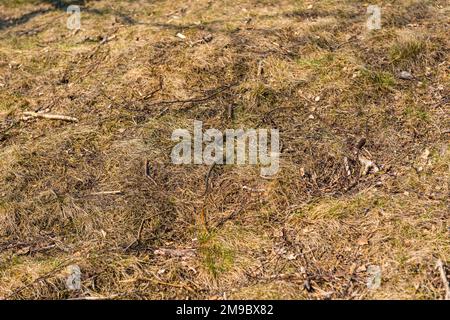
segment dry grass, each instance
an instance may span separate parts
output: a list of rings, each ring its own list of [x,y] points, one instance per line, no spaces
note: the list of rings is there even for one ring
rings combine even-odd
[[[0,3],[0,298],[60,299],[82,297],[146,299],[204,298],[269,299],[442,299],[445,291],[435,266],[437,259],[450,262],[449,223],[450,150],[448,5],[443,1],[381,1],[383,29],[369,33],[365,28],[366,6],[356,1],[195,1],[82,1],[82,30],[75,34],[66,28],[65,5],[78,1],[7,0]],[[283,145],[280,172],[272,181],[260,178],[258,167],[223,165],[212,170],[209,193],[204,197],[207,166],[177,166],[170,163],[171,133],[175,128],[191,128],[193,119],[202,120],[206,128],[279,128]],[[39,119],[22,121],[22,112],[39,110],[78,118],[78,123]],[[381,171],[362,176],[355,146],[363,136],[367,142],[360,152],[378,164]],[[78,264],[82,272],[82,290],[70,291],[65,287],[66,265]],[[367,266],[376,264],[382,268],[382,286],[374,291],[366,288]],[[399,71],[409,71],[415,79],[399,80]],[[202,101],[166,103],[193,99]],[[201,40],[211,34],[211,42]]]

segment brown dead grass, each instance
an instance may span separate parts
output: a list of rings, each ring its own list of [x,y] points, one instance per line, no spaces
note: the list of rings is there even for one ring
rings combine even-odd
[[[383,29],[372,33],[365,30],[365,5],[354,1],[226,1],[161,1],[155,4],[144,1],[84,1],[81,32],[73,33],[65,28],[66,12],[46,1],[7,0],[0,4],[0,298],[60,299],[86,297],[125,299],[227,298],[246,299],[442,299],[445,290],[435,267],[436,260],[450,261],[449,230],[449,80],[448,5],[443,1],[381,1]],[[280,128],[283,147],[280,173],[272,180],[261,179],[257,166],[217,166],[210,175],[210,192],[204,197],[207,166],[177,166],[170,163],[171,133],[175,128],[191,128],[193,119],[202,120],[206,128]],[[40,110],[79,118],[78,123],[42,120],[22,121],[22,112]],[[362,136],[368,141],[360,152],[377,163],[381,170],[362,177],[355,146]],[[65,285],[67,265],[78,264],[82,271],[82,291],[69,291]],[[382,285],[377,291],[366,288],[367,266],[376,264],[382,268]],[[415,77],[410,82],[398,78],[399,71],[410,71]],[[197,103],[166,102],[209,98]],[[209,33],[214,38],[209,42],[200,41]],[[121,191],[117,194],[97,194],[104,191]],[[232,119],[227,115],[230,105],[234,111]],[[149,178],[143,165],[148,162]],[[183,32],[185,40],[174,36]],[[350,175],[344,165],[347,157]]]

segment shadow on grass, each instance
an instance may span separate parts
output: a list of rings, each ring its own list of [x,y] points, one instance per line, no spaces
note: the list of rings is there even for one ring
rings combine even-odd
[[[41,0],[36,2],[36,5],[41,4],[50,4],[54,8],[42,8],[34,10],[30,12],[26,13],[19,17],[10,19],[6,18],[0,18],[0,30],[18,26],[26,23],[36,17],[42,15],[46,14],[50,12],[59,11],[66,11],[69,5],[74,5],[85,6],[88,2],[88,0],[70,0],[66,1],[62,0]],[[83,9],[83,12],[86,12],[101,15],[105,14],[107,12],[102,10],[94,9]],[[135,23],[133,19],[121,13],[120,16],[125,23],[131,24]]]

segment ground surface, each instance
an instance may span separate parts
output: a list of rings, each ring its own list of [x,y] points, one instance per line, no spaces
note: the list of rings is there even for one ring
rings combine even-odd
[[[149,299],[200,298],[223,299],[368,299],[373,298],[442,299],[446,291],[435,262],[450,260],[449,229],[449,129],[449,7],[447,1],[372,1],[382,7],[382,30],[367,31],[367,3],[356,1],[234,1],[81,1],[81,31],[67,30],[66,6],[77,1],[3,0],[0,5],[0,298],[78,298],[83,297]],[[192,128],[193,119],[202,120],[206,128],[279,128],[282,142],[281,171],[272,179],[262,179],[258,166],[215,166],[206,182],[209,166],[197,165],[176,166],[170,163],[171,133],[175,128]],[[76,117],[78,122],[24,118],[24,111],[38,111]],[[66,283],[68,265],[78,265],[81,270],[81,290],[69,291]],[[369,289],[366,281],[375,268],[381,268],[381,287]],[[378,166],[364,174],[359,156]],[[398,77],[400,71],[407,71],[414,77],[406,81]]]

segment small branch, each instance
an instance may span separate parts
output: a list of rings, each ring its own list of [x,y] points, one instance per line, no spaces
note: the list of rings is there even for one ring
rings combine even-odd
[[[148,179],[156,186],[158,185],[155,180],[151,177],[150,172],[150,167],[149,169],[150,164],[148,158],[147,160],[146,158],[144,166],[145,164],[144,173],[146,178]]]
[[[94,192],[90,194],[92,195],[121,195],[123,192],[119,190],[116,190],[112,191],[108,191]]]
[[[150,107],[158,105],[166,105],[175,104],[182,103],[180,104],[189,103],[199,103],[207,101],[213,98],[219,94],[234,86],[235,84],[230,84],[232,85],[227,85],[220,88],[218,90],[211,94],[205,97],[201,97],[197,98],[182,100],[159,101],[148,105],[148,107]]]
[[[104,44],[116,38],[116,35],[112,35],[110,36],[105,37],[100,41],[100,45]]]
[[[127,251],[135,245],[139,245],[141,241],[143,229],[146,221],[148,221],[150,218],[151,217],[142,219],[138,232],[136,239],[127,246],[124,250],[125,251]]]
[[[243,187],[242,185],[242,189],[245,190],[256,193],[262,193],[266,192],[266,190],[262,188],[255,188],[249,187],[244,185]]]
[[[192,293],[195,292],[193,289],[188,286],[184,284],[180,284],[172,283],[165,282],[149,278],[140,278],[140,280],[153,282],[154,284],[168,286],[185,289],[186,290],[192,292]]]
[[[262,124],[267,123],[269,120],[273,122],[272,115],[273,113],[282,110],[286,110],[293,109],[296,107],[284,106],[282,107],[278,107],[271,110],[263,114],[262,118],[258,125],[259,126]]]
[[[216,165],[216,162],[214,162],[209,168],[209,169],[205,178],[205,190],[204,195],[206,196],[209,192],[209,180],[212,172]]]
[[[44,113],[30,112],[26,112],[22,113],[24,114],[23,120],[27,120],[33,118],[40,118],[52,120],[59,120],[72,122],[76,122],[80,121],[78,119],[73,117],[55,114]]]
[[[161,76],[159,79],[159,87],[143,97],[142,96],[142,100],[149,100],[147,99],[152,98],[155,94],[163,89],[163,79]]]
[[[231,104],[229,104],[227,108],[227,113],[228,119],[233,119],[234,117],[234,106]]]
[[[96,300],[111,300],[118,297],[120,295],[114,294],[116,295],[106,296],[108,297],[102,296],[89,296],[83,297],[71,298],[66,299],[68,300],[89,300],[87,301]]]
[[[342,43],[338,45],[333,48],[332,47],[332,51],[334,51],[340,48],[345,45],[355,41],[358,40],[352,36],[349,40]]]
[[[174,257],[184,258],[191,257],[195,257],[196,253],[196,249],[192,248],[177,248],[173,249],[169,248],[160,248],[153,251],[155,255]]]
[[[450,288],[449,284],[442,260],[439,259],[437,262],[437,267],[439,270],[441,279],[445,288],[445,300],[450,300]]]
[[[243,211],[243,207],[241,207],[241,208],[232,212],[232,213],[218,221],[215,226],[216,229],[222,226],[227,221],[232,219],[238,215]]]
[[[264,62],[262,59],[260,62],[259,60],[257,71],[257,76],[259,79],[262,75],[264,71],[264,70],[263,66]]]
[[[160,112],[159,113],[155,118],[159,118],[165,114],[169,108],[170,107],[166,107]]]
[[[142,232],[144,227],[145,222],[149,220],[151,218],[146,218],[142,220],[138,231],[137,237],[136,239],[137,243],[140,243],[141,241],[142,236]]]

